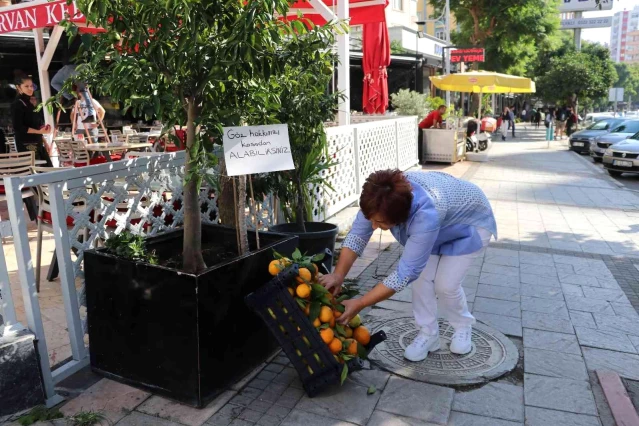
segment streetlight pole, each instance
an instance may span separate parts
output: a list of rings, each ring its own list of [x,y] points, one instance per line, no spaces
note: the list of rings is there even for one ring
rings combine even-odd
[[[419,84],[418,81],[419,78],[423,78],[422,63],[419,57],[419,41],[420,35],[419,26],[426,26],[426,21],[416,21],[415,23],[417,26],[416,34],[415,59],[415,91],[418,91]]]
[[[451,44],[450,29],[450,0],[446,0],[445,5],[445,14],[444,18],[445,26],[445,40],[448,46]],[[450,74],[450,59],[449,61],[450,56],[449,55],[445,57],[447,58],[443,64],[442,63],[443,68],[445,65],[445,74]],[[446,106],[449,107],[450,103],[450,92],[446,90],[445,100],[446,98]]]

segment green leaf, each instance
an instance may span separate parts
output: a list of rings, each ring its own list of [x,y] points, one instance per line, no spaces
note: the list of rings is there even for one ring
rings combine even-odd
[[[301,299],[297,297],[295,299],[299,306],[303,309],[306,307],[306,302]]]
[[[358,343],[357,346],[357,356],[363,359],[367,359],[368,357],[368,353],[363,345]]]
[[[347,300],[351,298],[348,295],[344,294],[340,296],[335,300],[339,303],[344,302],[342,301]]]
[[[315,254],[311,259],[312,259],[312,262],[316,262],[314,263],[321,262],[325,257],[325,253]]]
[[[367,395],[371,395],[376,393],[377,390],[375,386],[373,385],[371,385],[367,390]]]
[[[285,257],[285,256],[282,255],[275,250],[271,250],[273,251],[273,255],[275,259],[281,259]]]
[[[335,327],[336,331],[341,335],[345,337],[346,335],[346,333],[344,327],[340,324],[336,324]]]
[[[332,304],[329,298],[325,295],[320,298],[321,303],[326,306],[332,307]]]
[[[341,375],[340,384],[343,385],[348,375],[348,367],[346,363],[344,363],[344,364]]]
[[[329,293],[329,292],[325,287],[320,284],[313,283],[312,285],[311,283],[312,290],[317,293],[315,294],[321,295],[325,295]]]
[[[345,309],[345,306],[341,304],[337,304],[334,308],[338,311],[342,313],[344,313]]]
[[[315,321],[319,316],[321,309],[321,303],[318,301],[312,301],[310,307],[309,315],[309,319],[311,323]]]
[[[299,262],[302,258],[302,255],[299,249],[298,248],[293,252],[292,257],[292,258],[295,262]]]

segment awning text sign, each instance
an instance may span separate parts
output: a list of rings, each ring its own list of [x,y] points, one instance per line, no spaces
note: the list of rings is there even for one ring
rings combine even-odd
[[[16,31],[21,31],[54,26],[68,17],[69,20],[75,22],[83,22],[85,19],[84,15],[78,10],[75,2],[67,4],[66,0],[58,0],[49,2],[36,4],[28,3],[22,3],[17,5],[5,7],[0,9],[0,34]]]
[[[228,176],[262,173],[285,170],[290,170],[295,168],[292,157],[287,124],[279,124],[276,125],[224,127],[223,144]]]
[[[450,58],[450,63],[458,63],[465,62],[463,63],[481,62],[485,62],[485,52],[483,48],[471,48],[467,49],[455,49],[451,51]]]

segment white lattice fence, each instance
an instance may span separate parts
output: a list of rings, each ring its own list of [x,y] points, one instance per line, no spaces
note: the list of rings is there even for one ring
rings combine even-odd
[[[85,251],[97,247],[114,234],[118,234],[126,230],[138,234],[153,235],[180,227],[183,223],[182,185],[184,173],[184,152],[156,156],[23,177],[4,178],[21,285],[29,329],[36,334],[46,395],[49,405],[60,398],[54,393],[54,385],[78,370],[88,363],[88,354],[84,342],[86,331],[85,298],[82,263]],[[60,279],[73,360],[51,372],[38,299],[27,230],[22,211],[21,189],[26,187],[42,188],[48,194],[60,273]],[[215,192],[204,186],[200,192],[200,206],[202,221],[206,223],[217,223],[218,211]],[[273,223],[273,197],[265,197],[264,201],[257,204],[260,228],[267,227]],[[247,224],[255,225],[255,213],[247,210]],[[82,284],[76,291],[76,279]]]
[[[357,200],[360,190],[358,186],[356,151],[353,126],[341,126],[330,128],[326,130],[328,142],[328,152],[338,164],[329,170],[323,173],[323,177],[333,189],[322,192],[315,190],[314,195],[314,204],[313,217],[317,222],[332,216]]]
[[[386,120],[355,125],[357,152],[358,176],[360,187],[364,183],[367,177],[373,172],[379,170],[397,167],[396,125],[395,120]]]
[[[417,117],[405,117],[396,120],[397,126],[397,155],[398,161],[397,168],[401,170],[405,170],[417,164],[418,160],[418,121]]]

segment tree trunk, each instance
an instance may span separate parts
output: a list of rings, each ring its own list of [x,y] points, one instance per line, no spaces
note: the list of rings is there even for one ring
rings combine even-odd
[[[235,223],[236,207],[234,199],[232,178],[227,178],[227,172],[224,155],[222,155],[219,160],[220,180],[220,194],[218,194],[217,202],[220,220],[223,225],[228,226],[235,227]]]
[[[306,211],[304,202],[304,198],[302,190],[303,190],[301,180],[297,174],[295,178],[295,183],[298,194],[296,209],[296,221],[298,228],[301,232],[306,232],[305,224],[306,216]]]
[[[202,271],[206,266],[202,256],[201,241],[202,233],[199,200],[200,179],[195,177],[185,184],[183,192],[184,216],[183,266],[184,272],[195,273]],[[195,142],[195,130],[196,106],[192,97],[188,102],[187,136],[186,147],[185,175],[189,175],[192,167],[190,155],[190,150]]]
[[[246,176],[244,175],[239,176],[237,210],[238,222],[239,241],[240,245],[239,249],[240,255],[246,254],[249,250],[248,235],[246,220],[246,200],[247,196],[246,189]]]

